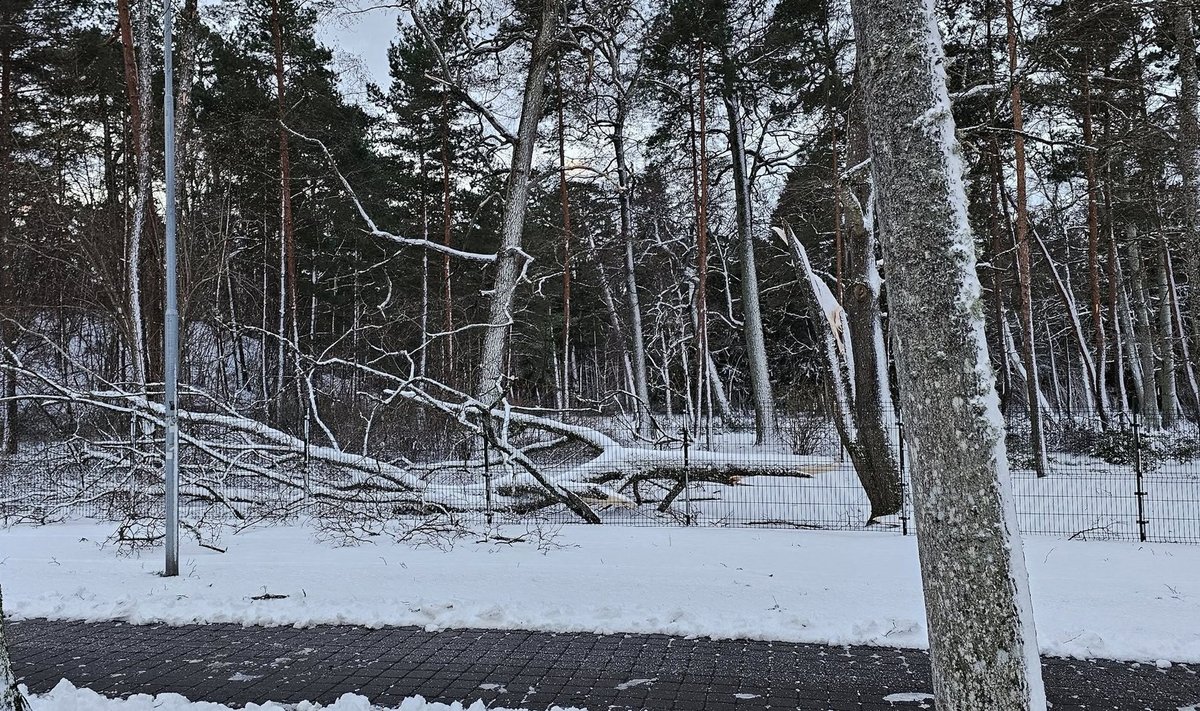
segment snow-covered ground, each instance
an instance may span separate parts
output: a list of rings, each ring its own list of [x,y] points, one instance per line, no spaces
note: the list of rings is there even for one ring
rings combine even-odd
[[[517,544],[463,540],[449,551],[380,542],[341,548],[316,542],[308,528],[279,526],[256,529],[223,539],[224,554],[184,544],[181,577],[161,578],[161,550],[126,555],[104,542],[112,525],[75,523],[0,530],[0,581],[11,617],[174,623],[215,622],[274,625],[353,624],[535,629],[557,631],[636,632],[923,648],[927,642],[914,538],[891,533],[681,528],[562,527],[548,543],[525,529],[505,529],[504,534],[528,539]],[[1074,541],[1032,537],[1026,543],[1041,649],[1051,655],[1200,663],[1200,546]]]
[[[178,694],[167,693],[155,695],[139,694],[123,699],[111,699],[85,688],[78,688],[64,679],[47,694],[28,696],[33,711],[235,711],[226,705],[210,702],[192,701]],[[345,694],[331,704],[323,705],[307,702],[284,705],[272,702],[248,704],[239,711],[391,711],[382,707],[373,706],[366,697],[354,694]],[[488,708],[481,700],[467,706],[460,703],[447,704],[427,701],[421,696],[405,698],[393,711],[520,711],[496,707]],[[566,709],[556,706],[547,711],[584,711],[577,709]]]

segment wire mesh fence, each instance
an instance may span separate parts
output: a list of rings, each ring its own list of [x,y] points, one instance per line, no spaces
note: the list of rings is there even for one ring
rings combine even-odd
[[[779,442],[756,446],[752,428],[659,419],[656,438],[635,438],[627,423],[599,416],[571,415],[557,433],[513,426],[482,434],[420,437],[401,454],[384,457],[311,449],[306,456],[275,455],[271,447],[235,437],[214,454],[214,422],[205,438],[185,437],[181,465],[182,517],[188,527],[317,518],[335,526],[361,528],[393,521],[423,522],[442,516],[464,525],[540,521],[565,524],[591,520],[618,525],[730,526],[914,532],[903,421],[894,417],[886,424],[887,466],[894,466],[898,497],[868,496],[864,473],[846,453],[833,422],[820,415],[791,414],[781,418]],[[1008,419],[1006,441],[1019,525],[1024,533],[1068,538],[1200,543],[1200,426],[1187,419],[1149,425],[1139,416],[1076,412],[1052,414],[1045,419],[1045,452],[1035,453],[1028,419],[1017,413]],[[47,522],[73,517],[91,517],[150,527],[162,516],[161,434],[132,427],[128,441],[66,441],[25,449],[0,471],[0,521]],[[890,472],[875,471],[874,481],[889,481]]]

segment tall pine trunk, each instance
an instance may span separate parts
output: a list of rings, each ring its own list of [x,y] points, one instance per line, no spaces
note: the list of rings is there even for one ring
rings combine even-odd
[[[896,342],[901,401],[913,457],[912,476],[919,549],[928,623],[936,705],[942,711],[1042,711],[1046,709],[1028,582],[1009,478],[1003,425],[984,333],[984,302],[976,271],[975,247],[969,225],[962,164],[946,85],[945,62],[932,2],[925,0],[853,0],[855,33],[864,71],[863,81],[880,226],[889,278],[889,303]]]
[[[1023,108],[1020,83],[1017,73],[1017,31],[1012,0],[1005,0],[1008,38],[1007,43],[1015,142],[1016,222],[1015,230],[1019,320],[1021,328],[1021,355],[1027,375],[1026,386],[1031,443],[1035,472],[1039,477],[1047,475],[1048,467],[1041,411],[1038,406],[1040,399],[1040,384],[1036,354],[1032,309],[1030,248],[1029,244],[1025,154],[1023,128]]]
[[[151,89],[151,71],[149,54],[150,36],[150,17],[149,0],[135,0],[132,9],[128,0],[118,0],[118,23],[122,42],[126,92],[130,113],[130,148],[136,164],[136,178],[134,206],[130,221],[126,252],[127,312],[126,317],[130,354],[136,384],[144,390],[147,382],[147,364],[145,330],[142,310],[140,265],[143,239],[151,205],[151,178],[149,148],[149,132]]]

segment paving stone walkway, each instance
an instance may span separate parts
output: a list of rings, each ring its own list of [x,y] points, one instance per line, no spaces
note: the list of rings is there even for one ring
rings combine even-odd
[[[836,711],[932,708],[928,655],[920,651],[870,647],[842,647],[772,642],[678,638],[660,635],[606,635],[484,630],[426,631],[418,628],[329,626],[263,628],[224,624],[177,626],[30,620],[8,623],[16,675],[35,692],[47,692],[61,677],[111,696],[172,691],[196,699],[241,705],[248,702],[313,700],[328,703],[347,691],[366,695],[375,703],[392,707],[411,694],[442,701],[483,699],[488,705],[542,710],[554,705],[587,707],[592,711],[734,711],[772,709]],[[1162,670],[1151,664],[1046,658],[1044,674],[1053,711],[1187,711],[1200,702],[1200,665],[1176,665]]]

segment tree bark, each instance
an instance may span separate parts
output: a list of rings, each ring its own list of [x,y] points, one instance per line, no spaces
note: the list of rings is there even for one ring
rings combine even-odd
[[[136,17],[132,17],[128,0],[118,0],[118,19],[123,48],[126,92],[130,108],[131,151],[136,163],[135,203],[130,225],[126,256],[126,275],[128,295],[126,302],[129,345],[135,380],[144,390],[147,380],[147,356],[141,300],[141,277],[140,268],[142,240],[151,205],[151,174],[149,162],[149,130],[151,90],[151,70],[148,53],[150,42],[150,14],[148,0],[135,0]]]
[[[1104,327],[1101,306],[1101,292],[1099,258],[1099,191],[1096,170],[1096,159],[1094,143],[1092,93],[1090,75],[1091,61],[1084,61],[1083,86],[1084,101],[1083,118],[1084,163],[1088,202],[1088,273],[1094,356],[1094,405],[1102,422],[1107,422],[1108,398],[1106,375],[1106,348]]]
[[[867,224],[863,209],[873,198],[867,186],[859,185],[855,190],[850,182],[846,187],[854,190],[844,202],[845,230],[847,241],[845,295],[842,301],[846,314],[847,329],[853,355],[854,401],[853,405],[856,428],[856,446],[849,451],[872,506],[871,519],[898,513],[903,505],[902,479],[898,461],[899,441],[891,392],[880,302],[881,281],[877,266],[875,225]],[[869,158],[867,130],[861,92],[857,92],[852,102],[847,137],[847,163],[856,166]]]
[[[298,300],[296,277],[296,255],[292,204],[289,135],[285,127],[286,111],[286,88],[282,24],[278,0],[271,0],[271,29],[273,45],[278,128],[280,216],[281,262],[282,267],[280,297],[281,303],[279,367],[280,378],[278,396],[282,399],[286,390],[284,386],[284,360],[288,353],[294,354],[293,363],[296,379],[297,395],[297,407],[304,410],[306,421],[309,411],[300,392],[301,368],[299,357]],[[290,336],[292,347],[282,351],[284,343]]]
[[[2,592],[0,590],[0,711],[24,711],[28,708],[28,704],[17,688],[17,683],[12,668],[7,645],[4,627],[4,618]]]
[[[1185,245],[1189,288],[1188,309],[1192,341],[1191,352],[1200,355],[1200,89],[1198,85],[1193,15],[1190,3],[1180,1],[1174,5],[1174,29],[1176,46],[1179,57],[1178,69],[1180,88],[1178,100],[1179,120],[1179,162],[1183,183],[1185,203]]]
[[[740,102],[728,76],[722,86],[728,126],[736,207],[736,219],[741,267],[741,288],[743,319],[743,336],[745,341],[752,399],[755,413],[756,444],[760,445],[773,443],[778,439],[761,312],[753,230],[750,177],[748,171]]]
[[[644,438],[653,437],[645,341],[636,270],[635,242],[632,224],[632,177],[628,166],[625,148],[625,112],[623,108],[618,110],[618,116],[614,124],[612,139],[618,176],[620,227],[624,248],[625,284],[629,311],[631,348],[633,357],[633,375],[638,416],[638,432]]]
[[[511,164],[503,210],[501,241],[481,352],[479,372],[474,394],[484,407],[490,408],[502,399],[506,390],[504,367],[508,333],[513,321],[513,304],[517,285],[528,257],[522,249],[522,235],[529,194],[530,173],[537,135],[537,127],[544,108],[545,82],[562,8],[562,0],[542,0],[540,4],[540,22],[531,47],[518,129],[512,149]]]
[[[1146,426],[1152,429],[1158,429],[1162,423],[1160,413],[1156,383],[1157,379],[1156,356],[1154,345],[1154,337],[1145,281],[1145,273],[1139,242],[1140,238],[1137,228],[1131,225],[1126,225],[1127,245],[1132,284],[1132,305],[1135,318],[1133,325],[1135,338],[1131,343],[1136,347],[1137,355],[1140,365],[1142,386],[1140,394],[1139,410]]]
[[[1162,402],[1160,407],[1163,426],[1169,428],[1175,426],[1180,414],[1176,374],[1175,353],[1176,335],[1171,310],[1172,293],[1168,270],[1168,246],[1165,234],[1160,228],[1156,233],[1156,260],[1157,290],[1159,299],[1158,310],[1158,320],[1159,352],[1160,356],[1159,387]]]
[[[983,325],[984,304],[977,273],[962,170],[945,76],[945,62],[932,3],[925,0],[853,0],[855,33],[863,66],[872,162],[889,284],[889,303],[898,351],[901,402],[912,452],[912,478],[920,558],[929,631],[936,707],[944,711],[1044,711],[1046,707],[1028,582],[1009,478],[1003,426]]]

